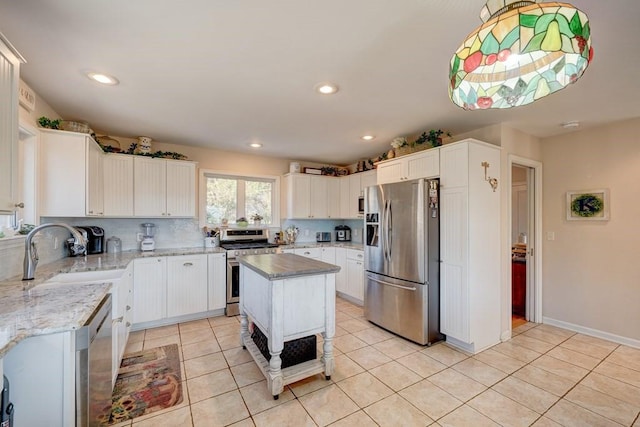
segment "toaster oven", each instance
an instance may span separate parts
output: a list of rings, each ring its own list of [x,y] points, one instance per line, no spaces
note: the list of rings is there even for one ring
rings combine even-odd
[[[331,242],[331,232],[317,232],[316,235],[316,242]]]

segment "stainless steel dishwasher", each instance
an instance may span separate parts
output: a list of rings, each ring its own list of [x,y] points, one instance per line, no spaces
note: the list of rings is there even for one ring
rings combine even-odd
[[[107,294],[84,326],[76,331],[76,427],[99,426],[111,410],[112,380],[112,344],[111,317],[112,305],[111,294]]]

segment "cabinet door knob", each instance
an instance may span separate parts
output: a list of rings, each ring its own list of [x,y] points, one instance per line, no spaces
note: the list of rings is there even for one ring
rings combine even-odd
[[[183,265],[183,266],[188,267],[194,266],[193,265],[193,263],[191,262],[185,262]]]
[[[25,206],[23,202],[19,202],[21,203],[16,203],[14,206],[14,207],[19,208],[24,208]]]
[[[125,316],[121,316],[115,319],[113,319],[113,322],[116,323],[121,323],[123,321],[124,317]]]
[[[127,311],[131,310],[131,306],[127,305],[126,308]]]

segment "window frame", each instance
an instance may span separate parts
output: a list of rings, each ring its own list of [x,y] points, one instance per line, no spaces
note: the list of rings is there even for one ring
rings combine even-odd
[[[200,227],[209,226],[219,226],[222,224],[209,224],[205,221],[207,217],[206,212],[207,205],[206,194],[206,188],[207,178],[212,177],[218,177],[239,180],[243,179],[248,180],[264,180],[273,182],[272,203],[272,224],[265,224],[266,227],[272,227],[279,228],[280,224],[280,176],[276,175],[268,175],[252,174],[219,170],[207,169],[199,169],[199,223]]]

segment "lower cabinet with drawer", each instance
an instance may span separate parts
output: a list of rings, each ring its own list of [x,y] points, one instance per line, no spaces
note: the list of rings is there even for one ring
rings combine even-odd
[[[336,248],[336,265],[340,266],[341,270],[336,276],[336,289],[339,295],[359,305],[364,305],[364,252],[360,250],[340,248]]]
[[[226,298],[221,293],[226,284],[226,271],[223,267],[225,262],[225,253],[219,254],[200,254],[142,258],[134,259],[134,279],[133,292],[134,300],[133,329],[137,330],[176,323],[216,315],[220,310],[221,302]]]

